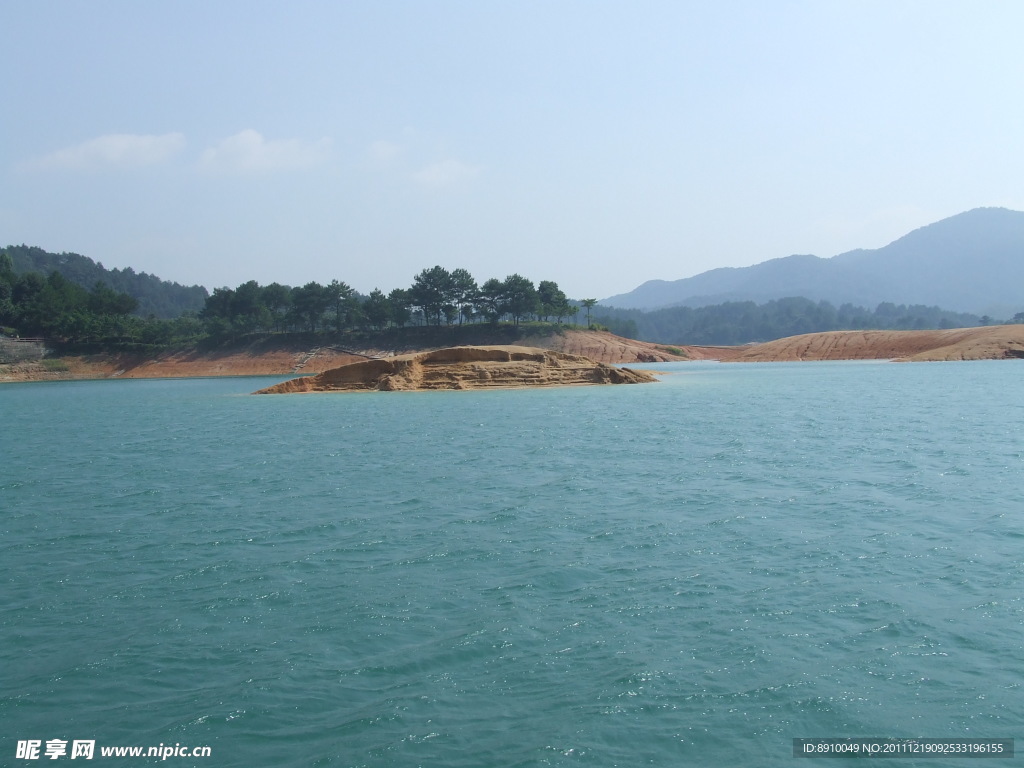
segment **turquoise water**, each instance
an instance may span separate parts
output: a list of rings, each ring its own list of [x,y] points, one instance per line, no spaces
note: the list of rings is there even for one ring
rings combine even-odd
[[[542,390],[249,397],[271,379],[68,382],[0,386],[0,724],[0,764],[13,766],[18,739],[94,739],[97,745],[207,745],[211,758],[168,758],[167,766],[572,766],[791,765],[793,737],[1017,737],[1024,719],[1024,458],[1021,362],[944,364],[824,363],[755,365],[661,364],[673,373],[654,385]],[[160,760],[100,759],[143,766]]]

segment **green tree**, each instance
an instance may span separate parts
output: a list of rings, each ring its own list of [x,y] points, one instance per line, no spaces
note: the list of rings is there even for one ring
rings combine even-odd
[[[577,310],[563,293],[563,300],[555,307],[555,315],[560,325],[563,320],[574,314]]]
[[[472,314],[472,305],[476,301],[479,291],[477,283],[473,276],[465,269],[457,268],[451,271],[451,284],[452,288],[451,297],[458,312],[459,325],[462,325],[467,313]]]
[[[14,305],[11,299],[13,291],[10,284],[0,279],[0,324],[6,324],[12,322],[14,318]]]
[[[89,296],[88,308],[93,314],[125,315],[133,313],[138,308],[138,301],[128,294],[115,291],[101,281],[95,284]]]
[[[518,274],[513,274],[506,278],[503,285],[504,289],[506,311],[512,315],[514,325],[518,326],[522,318],[539,310],[540,304],[539,297],[532,281]]]
[[[425,319],[428,324],[433,320],[435,325],[440,325],[444,311],[445,305],[454,305],[454,285],[451,274],[440,265],[429,269],[425,269],[415,276],[410,292],[414,304],[422,309]]]
[[[580,303],[586,308],[587,314],[587,324],[589,329],[591,322],[591,310],[597,303],[597,299],[591,298],[582,299]]]
[[[369,295],[363,304],[362,311],[365,318],[372,326],[378,329],[383,329],[391,317],[392,312],[389,300],[380,289],[375,288]]]
[[[390,310],[390,319],[398,327],[403,327],[411,321],[411,312],[412,300],[408,290],[396,288],[391,291],[388,295],[388,303]]]
[[[12,286],[15,279],[13,260],[9,254],[5,252],[0,252],[0,282],[4,282]]]
[[[232,328],[234,290],[226,287],[217,288],[206,298],[203,309],[199,312],[199,316],[208,334],[215,337],[228,335]]]
[[[490,278],[481,286],[477,300],[482,312],[489,322],[497,324],[502,315],[506,314],[506,293],[504,283],[496,278]]]
[[[76,311],[88,311],[88,295],[84,289],[68,280],[56,271],[52,271],[45,280],[41,289],[29,306],[25,318],[33,329],[33,333],[51,337],[69,338],[68,330],[71,326],[70,319]]]
[[[540,303],[540,312],[542,319],[546,320],[552,316],[557,317],[560,324],[563,317],[571,313],[568,300],[564,292],[559,289],[557,283],[550,281],[541,281],[538,285],[537,290]]]
[[[304,325],[309,331],[316,331],[323,315],[329,306],[329,298],[326,294],[324,286],[314,281],[312,281],[299,288],[294,288],[292,292],[292,314],[299,324]]]
[[[354,324],[358,306],[353,300],[355,292],[350,286],[343,282],[333,279],[330,284],[323,289],[323,295],[326,306],[333,309],[335,321],[335,330],[340,332],[343,328]]]
[[[263,301],[263,291],[256,280],[251,280],[238,286],[235,290],[231,301],[230,314],[232,325],[237,332],[244,333],[251,333],[269,325],[271,321],[270,314]]]
[[[214,288],[213,293],[206,299],[205,304],[200,313],[200,317],[207,317],[230,318],[232,314],[232,307],[234,294],[234,290],[226,287]]]
[[[291,305],[292,288],[275,282],[263,287],[262,292],[262,303],[267,309],[270,314],[272,324],[276,330],[281,331]]]
[[[11,322],[14,316],[14,305],[12,300],[14,283],[16,279],[13,269],[13,259],[5,252],[0,252],[0,324]]]

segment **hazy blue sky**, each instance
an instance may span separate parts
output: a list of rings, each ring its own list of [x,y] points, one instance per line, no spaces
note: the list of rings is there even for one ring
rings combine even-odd
[[[829,256],[858,247],[879,247],[919,226],[981,205],[1024,209],[1024,2],[863,1],[569,2],[341,2],[9,0],[0,6],[0,242],[82,253],[113,267],[129,266],[181,282],[208,286],[342,279],[361,291],[405,287],[424,266],[466,267],[480,280],[518,272],[534,280],[553,279],[572,297],[605,297],[654,278],[677,279],[720,266],[742,266],[798,252]]]

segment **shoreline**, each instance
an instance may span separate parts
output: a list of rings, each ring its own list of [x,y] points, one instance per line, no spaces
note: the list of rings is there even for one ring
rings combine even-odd
[[[296,376],[316,375],[340,366],[370,359],[389,359],[400,355],[430,351],[453,345],[411,345],[396,349],[374,347],[341,349],[328,338],[268,335],[208,349],[192,347],[169,350],[153,355],[135,353],[71,354],[0,365],[0,383],[60,380],[217,377],[224,376]],[[561,333],[526,335],[515,343],[589,358],[595,362],[622,365],[651,362],[667,362],[691,359],[686,355],[676,355],[664,345],[626,339],[604,331],[565,330]]]
[[[626,339],[604,331],[565,330],[561,333],[524,337],[518,344],[589,358],[595,362],[616,365],[707,360],[725,362],[788,362],[838,360],[885,360],[907,362],[1001,359],[1024,359],[1024,324],[920,331],[834,331],[800,335],[757,344],[734,347],[702,345],[670,345]],[[190,347],[166,351],[150,356],[138,353],[87,354],[65,355],[0,364],[0,383],[73,380],[148,379],[266,376],[306,377],[370,358],[389,359],[398,355],[430,351],[439,347],[390,350],[372,348],[343,350],[318,339],[266,337],[208,349]]]

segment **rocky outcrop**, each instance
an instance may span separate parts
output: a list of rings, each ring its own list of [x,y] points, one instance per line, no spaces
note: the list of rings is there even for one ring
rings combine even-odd
[[[491,346],[487,347],[455,347],[388,358],[366,360],[331,369],[316,376],[294,379],[260,391],[256,394],[274,394],[308,392],[375,390],[381,391],[506,388],[601,384],[642,383],[656,381],[652,374],[595,362],[587,358],[538,348],[514,346]]]

